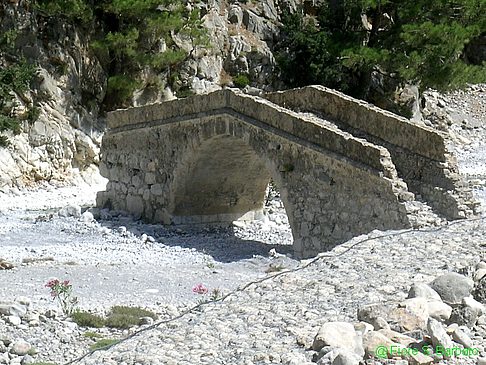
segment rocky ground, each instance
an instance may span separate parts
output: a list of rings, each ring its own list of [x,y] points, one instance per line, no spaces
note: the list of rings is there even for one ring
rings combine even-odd
[[[475,355],[444,359],[436,355],[419,359],[403,356],[388,360],[368,359],[365,364],[406,363],[484,364],[486,356],[486,314],[480,304],[472,301],[471,293],[478,301],[485,301],[486,277],[480,278],[486,257],[486,219],[459,221],[418,231],[374,232],[354,239],[311,261],[291,259],[291,235],[284,211],[277,198],[269,202],[266,221],[230,227],[181,228],[169,229],[137,222],[122,214],[91,209],[98,186],[58,187],[46,185],[34,191],[4,190],[0,197],[0,269],[0,309],[0,364],[23,364],[45,362],[64,364],[89,352],[89,346],[101,338],[122,339],[142,329],[141,333],[105,351],[97,351],[76,362],[82,364],[304,364],[315,362],[323,364],[357,364],[360,358],[371,357],[374,344],[385,336],[391,344],[413,343],[477,348]],[[480,85],[469,90],[466,98],[459,93],[447,95],[430,94],[427,100],[445,113],[435,113],[427,123],[441,130],[446,123],[452,149],[456,150],[461,171],[474,189],[477,198],[486,203],[486,130],[474,120],[484,121],[486,88]],[[223,296],[237,290],[225,300],[207,304],[176,320],[151,327],[150,323],[127,330],[83,328],[64,317],[44,284],[51,278],[70,279],[81,309],[103,314],[114,304],[139,305],[153,310],[158,316],[156,322],[176,317],[210,295],[193,293],[193,286],[200,283],[210,290],[219,288]],[[445,282],[445,289],[431,283],[441,275],[454,272],[464,275]],[[410,296],[419,298],[406,301],[410,287],[415,283],[424,290],[413,289]],[[368,311],[365,305],[388,304]],[[421,284],[430,284],[441,296],[435,294]],[[247,282],[268,279],[241,289]],[[409,336],[400,338],[393,330]]]

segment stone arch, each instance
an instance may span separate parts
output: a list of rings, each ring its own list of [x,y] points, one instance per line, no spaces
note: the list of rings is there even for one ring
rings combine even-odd
[[[266,189],[271,178],[280,192],[283,204],[287,214],[295,241],[296,236],[291,214],[293,209],[288,198],[288,190],[277,163],[270,158],[267,153],[254,148],[255,144],[259,145],[262,141],[256,141],[251,129],[242,122],[231,117],[219,118],[219,123],[224,128],[211,128],[212,124],[201,125],[201,130],[194,135],[203,137],[187,141],[187,145],[172,172],[172,180],[168,188],[170,199],[167,211],[172,224],[180,224],[209,223],[259,219],[262,215]]]

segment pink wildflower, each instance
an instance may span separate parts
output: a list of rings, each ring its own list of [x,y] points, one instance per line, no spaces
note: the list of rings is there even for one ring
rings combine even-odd
[[[203,295],[204,294],[208,293],[208,288],[207,288],[202,284],[201,283],[196,285],[192,288],[192,292]]]
[[[59,285],[59,280],[57,279],[52,279],[48,281],[45,285],[45,287],[52,288],[58,285]]]

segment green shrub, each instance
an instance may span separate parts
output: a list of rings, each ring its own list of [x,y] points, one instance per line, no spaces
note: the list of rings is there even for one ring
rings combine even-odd
[[[93,339],[97,338],[101,338],[104,337],[100,334],[95,332],[89,331],[85,331],[87,332],[83,333],[83,336],[87,338]]]
[[[190,41],[193,46],[207,44],[207,39],[205,29],[202,25],[201,17],[198,10],[188,10],[185,6],[185,1],[179,0],[164,1],[156,0],[118,0],[112,1],[102,0],[98,6],[96,14],[101,22],[111,19],[109,23],[104,24],[105,33],[92,43],[92,47],[109,75],[108,88],[105,105],[108,110],[125,105],[138,86],[141,72],[147,68],[159,73],[165,72],[172,73],[187,56],[187,52],[179,47],[174,41],[172,35],[177,34]],[[163,42],[164,51],[160,51]]]
[[[14,96],[14,92],[21,95],[30,89],[30,85],[34,78],[36,70],[34,65],[27,63],[24,59],[9,66],[0,69],[0,133],[9,130],[16,134],[20,133],[21,129],[19,118],[12,115],[13,108],[15,107]],[[9,144],[7,136],[0,136],[0,147],[4,147]],[[35,117],[34,113],[31,117]]]
[[[131,327],[140,325],[140,319],[143,317],[149,317],[153,319],[157,318],[156,314],[148,310],[139,307],[119,306],[113,306],[108,314],[106,318],[87,312],[78,310],[71,315],[71,317],[75,323],[82,327],[100,328],[105,326],[111,328],[126,329]],[[90,337],[94,337],[97,335],[92,332],[86,332],[85,336]]]
[[[9,130],[13,131],[14,135],[20,133],[20,125],[18,119],[0,114],[0,132],[3,132]]]
[[[233,80],[234,85],[239,88],[243,88],[250,84],[250,82],[249,77],[245,74],[238,74]]]
[[[0,37],[0,48],[8,52],[13,52],[15,49],[15,44],[19,34],[19,31],[16,29],[10,29],[1,34]]]
[[[40,109],[38,107],[34,106],[29,108],[25,116],[25,119],[29,121],[30,123],[34,123],[39,117],[40,113]]]
[[[121,329],[127,329],[136,326],[140,325],[140,318],[131,316],[115,314],[113,314],[108,317],[107,316],[106,323],[105,321],[107,327]]]
[[[104,339],[100,340],[90,346],[90,351],[99,350],[97,349],[108,348],[110,345],[110,347],[120,342],[120,340],[114,339]]]
[[[106,101],[109,107],[124,106],[130,97],[131,98],[135,90],[140,87],[140,83],[135,79],[129,76],[119,74],[108,78],[107,89]]]
[[[144,309],[140,307],[120,306],[113,306],[110,311],[110,315],[123,315],[135,317],[139,318],[144,317],[149,317],[155,320],[157,317],[157,315],[151,311]]]
[[[143,317],[149,317],[156,320],[156,315],[152,312],[139,307],[117,306],[113,306],[109,314],[106,319],[106,326],[111,328],[126,329],[131,327],[140,325],[140,319]]]
[[[10,145],[9,139],[6,136],[0,135],[0,147],[6,147]]]
[[[79,326],[84,327],[100,328],[104,326],[105,326],[105,320],[100,316],[87,312],[78,310],[74,312],[71,316],[72,320]]]
[[[188,87],[180,87],[176,92],[176,96],[179,98],[184,98],[189,97],[195,95],[194,91]]]

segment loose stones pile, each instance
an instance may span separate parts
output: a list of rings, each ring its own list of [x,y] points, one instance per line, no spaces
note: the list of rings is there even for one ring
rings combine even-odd
[[[312,348],[319,353],[316,358],[318,364],[327,365],[358,365],[364,358],[367,365],[377,363],[377,359],[396,359],[395,364],[414,364],[423,365],[447,361],[451,363],[468,364],[486,364],[485,350],[486,328],[486,307],[472,296],[484,298],[485,293],[486,262],[480,262],[474,275],[476,282],[458,273],[447,273],[436,278],[429,284],[417,283],[411,286],[407,299],[397,304],[375,304],[362,307],[358,310],[358,322],[327,322],[320,329],[314,340]]]

